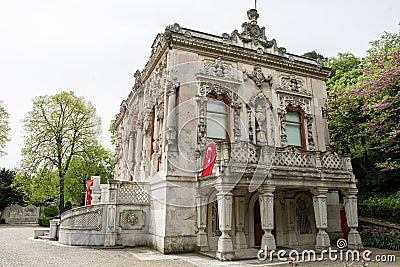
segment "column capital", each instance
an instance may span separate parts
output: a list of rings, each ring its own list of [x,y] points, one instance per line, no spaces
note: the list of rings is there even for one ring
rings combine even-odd
[[[219,192],[216,194],[228,194],[232,195],[231,191],[234,187],[234,185],[229,183],[228,184],[226,183],[218,183],[214,184],[215,189]]]
[[[351,188],[347,189],[344,189],[340,191],[347,197],[356,196],[357,192],[358,194],[358,189],[356,188]]]
[[[168,81],[166,89],[166,92],[168,96],[175,95],[177,90],[180,86],[180,83],[178,82],[176,77],[174,77],[172,81]]]
[[[260,186],[258,189],[258,191],[262,194],[273,194],[274,190],[275,192],[276,187],[275,186],[267,185],[263,185],[265,186]]]
[[[325,198],[328,191],[328,189],[327,188],[317,187],[319,188],[311,189],[310,188],[310,192],[315,196],[325,196]]]

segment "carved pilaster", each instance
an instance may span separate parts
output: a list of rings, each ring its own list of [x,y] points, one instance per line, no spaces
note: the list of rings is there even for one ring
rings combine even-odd
[[[306,115],[307,125],[307,133],[308,149],[311,150],[315,150],[315,144],[313,134],[313,117],[310,115]]]
[[[208,243],[208,237],[205,231],[207,223],[207,204],[206,197],[202,195],[198,194],[196,197],[196,201],[197,221],[197,226],[198,230],[197,237],[197,245],[200,251],[207,251],[209,250]]]
[[[246,239],[244,232],[245,210],[245,196],[246,190],[235,190],[235,194],[234,199],[235,203],[235,212],[234,210],[235,218],[235,225],[236,229],[235,240],[235,245],[237,249],[243,249],[247,248],[247,244]]]

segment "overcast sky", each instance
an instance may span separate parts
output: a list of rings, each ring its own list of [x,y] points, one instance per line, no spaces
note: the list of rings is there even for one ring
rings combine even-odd
[[[246,11],[254,6],[254,0],[201,0],[196,1],[170,0],[166,1],[106,0],[0,0],[0,97],[6,110],[10,113],[11,140],[5,148],[8,155],[0,157],[0,167],[12,168],[18,166],[23,139],[21,121],[32,107],[32,100],[35,96],[56,94],[63,90],[71,90],[95,104],[103,125],[102,145],[112,149],[108,128],[111,120],[118,111],[121,101],[127,97],[133,84],[133,73],[138,69],[142,70],[150,54],[150,47],[157,33],[164,31],[165,27],[176,22],[184,27],[218,35],[238,29],[247,18]],[[276,39],[279,47],[284,46],[289,53],[301,54],[314,50],[328,57],[336,56],[338,52],[350,52],[363,57],[370,41],[378,39],[383,31],[395,33],[399,31],[400,14],[400,0],[337,0],[333,1],[321,0],[282,0],[276,1],[258,0],[257,7],[260,14],[259,24],[266,27],[267,39]]]

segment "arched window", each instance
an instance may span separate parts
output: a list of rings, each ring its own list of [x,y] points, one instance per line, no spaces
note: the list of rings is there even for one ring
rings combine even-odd
[[[221,96],[216,96],[212,94],[208,95],[207,106],[207,137],[213,139],[218,139],[225,140],[229,139],[229,111],[228,102],[225,97]]]
[[[296,205],[297,232],[300,234],[306,234],[311,233],[311,222],[310,207],[309,203],[305,200],[303,196],[297,200]]]
[[[287,144],[292,145],[300,147],[304,149],[306,148],[305,145],[304,122],[304,118],[303,113],[300,107],[293,108],[292,106],[288,106],[287,111],[285,117]]]

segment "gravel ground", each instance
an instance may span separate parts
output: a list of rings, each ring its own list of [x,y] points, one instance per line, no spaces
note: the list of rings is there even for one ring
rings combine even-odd
[[[57,242],[52,241],[32,240],[33,230],[40,228],[33,226],[22,226],[0,225],[0,266],[90,266],[161,266],[165,267],[174,266],[197,266],[201,267],[212,266],[295,266],[284,262],[279,263],[274,260],[274,262],[262,262],[256,259],[252,260],[221,262],[211,258],[196,254],[164,255],[148,248],[117,248],[109,249],[94,247],[78,247],[61,245]],[[369,262],[368,267],[400,266],[400,251],[394,251],[366,248],[373,252],[371,259],[378,255],[394,255],[398,261],[381,263],[375,262]],[[301,267],[324,266],[341,267],[346,266],[350,266],[354,267],[363,266],[362,262],[347,263],[345,262],[325,260],[316,262],[298,262],[296,266]]]
[[[180,266],[185,267],[194,265],[183,260],[177,259],[150,260],[142,261],[133,255],[129,249],[105,249],[81,247],[73,247],[60,245],[56,242],[32,240],[34,227],[30,226],[6,226],[0,225],[0,266],[80,266],[171,266]]]

